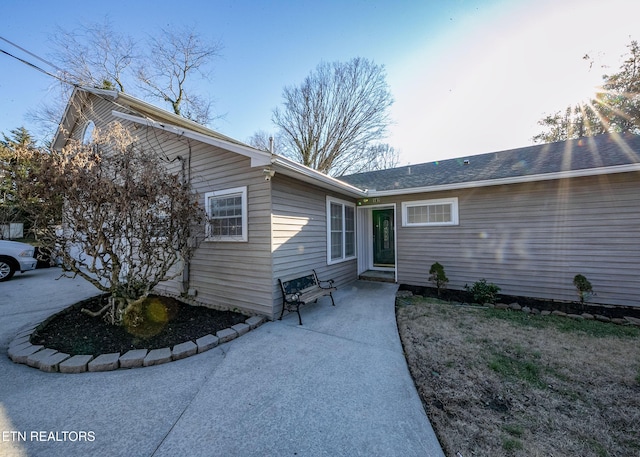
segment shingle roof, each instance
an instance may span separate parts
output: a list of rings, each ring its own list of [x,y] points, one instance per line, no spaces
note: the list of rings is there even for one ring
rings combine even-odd
[[[344,181],[360,188],[378,191],[385,191],[458,184],[533,176],[634,164],[640,164],[640,136],[629,134],[605,134],[597,136],[562,142],[544,144],[509,150],[408,166],[385,170],[362,173],[339,177]]]

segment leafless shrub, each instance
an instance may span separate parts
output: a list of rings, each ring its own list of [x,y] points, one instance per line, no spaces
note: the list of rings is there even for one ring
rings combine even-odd
[[[146,296],[158,283],[177,277],[196,246],[196,233],[203,225],[204,214],[178,162],[171,163],[163,162],[153,150],[144,149],[129,132],[115,121],[104,131],[95,131],[93,141],[87,145],[73,140],[60,152],[52,152],[45,157],[40,166],[24,183],[32,198],[48,203],[32,216],[40,241],[48,252],[62,261],[65,270],[71,274],[80,276],[111,296],[109,305],[98,313],[110,312],[111,323],[120,324],[127,307],[136,300]]]

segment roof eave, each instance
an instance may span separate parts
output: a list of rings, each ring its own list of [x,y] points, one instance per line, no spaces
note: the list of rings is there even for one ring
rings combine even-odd
[[[372,197],[395,196],[399,195],[423,193],[493,186],[514,184],[583,177],[623,173],[640,171],[640,163],[630,164],[606,167],[594,168],[542,174],[486,180],[465,182],[410,188],[396,189],[376,191],[377,190],[369,190],[368,195]]]
[[[271,163],[271,155],[265,152],[234,142],[232,142],[185,128],[167,123],[160,122],[150,119],[132,115],[113,110],[111,114],[115,117],[128,121],[147,126],[196,140],[206,144],[213,145],[250,158],[252,167],[267,165]]]
[[[75,87],[68,102],[53,138],[51,145],[52,149],[59,150],[63,148],[68,140],[68,136],[80,115],[81,111],[80,106],[85,101],[79,102],[80,98],[87,92],[84,88]]]
[[[352,197],[359,198],[367,196],[368,193],[359,188],[338,179],[330,176],[281,156],[273,155],[271,162],[277,170],[284,174],[313,184],[320,185],[320,187],[331,189]]]

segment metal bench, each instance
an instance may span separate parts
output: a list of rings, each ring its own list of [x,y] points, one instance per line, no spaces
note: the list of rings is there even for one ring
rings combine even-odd
[[[299,310],[300,306],[310,302],[315,301],[319,298],[326,295],[330,296],[333,306],[336,306],[331,292],[338,290],[333,285],[333,279],[322,281],[318,279],[316,272],[312,269],[312,274],[305,276],[285,281],[278,279],[282,291],[283,299],[283,307],[279,319],[281,321],[285,309],[290,312],[294,310],[297,312],[300,326],[302,322]]]

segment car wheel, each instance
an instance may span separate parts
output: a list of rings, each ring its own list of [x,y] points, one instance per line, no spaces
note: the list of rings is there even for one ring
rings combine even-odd
[[[14,266],[12,261],[4,257],[0,257],[0,282],[8,280],[12,278],[16,270]]]

